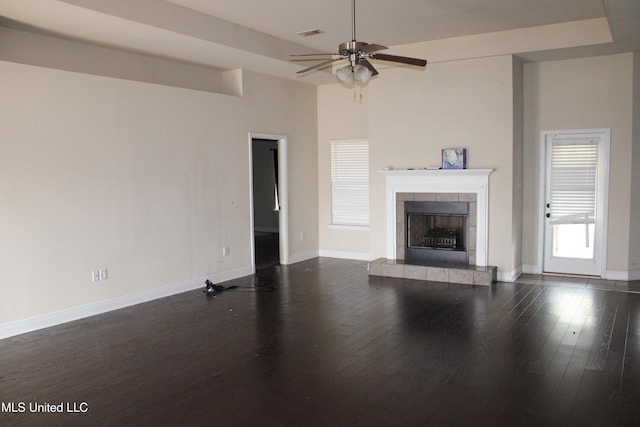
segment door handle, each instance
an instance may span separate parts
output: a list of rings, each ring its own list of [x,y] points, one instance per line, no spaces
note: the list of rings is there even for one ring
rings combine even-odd
[[[550,208],[550,203],[547,203],[546,206],[546,208]]]
[[[547,213],[546,216],[548,218],[550,218],[551,214],[549,213]]]

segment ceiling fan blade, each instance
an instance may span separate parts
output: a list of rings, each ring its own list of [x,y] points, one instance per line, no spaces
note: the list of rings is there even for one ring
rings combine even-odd
[[[364,66],[370,70],[372,74],[370,75],[375,76],[379,74],[378,72],[368,60],[364,58],[363,58],[358,61],[359,64]]]
[[[327,60],[313,66],[304,69],[297,72],[297,74],[302,74],[311,71],[320,69],[326,67],[330,66],[333,62],[344,59],[345,58],[337,58],[335,59]]]
[[[388,47],[376,44],[365,44],[361,49],[362,52],[367,53],[371,53],[379,51],[388,49]]]
[[[310,57],[308,58],[299,58],[289,59],[290,62],[300,62],[319,61],[323,60],[327,61],[331,59],[337,59],[335,58],[329,58],[325,57],[325,58],[314,57]]]
[[[393,55],[375,53],[369,57],[373,59],[378,59],[388,61],[401,63],[411,65],[419,66],[423,67],[426,66],[427,62],[426,60],[422,59],[413,58]]]
[[[338,53],[310,53],[308,54],[290,54],[289,56],[294,57],[298,57],[317,56],[334,56],[341,55]]]

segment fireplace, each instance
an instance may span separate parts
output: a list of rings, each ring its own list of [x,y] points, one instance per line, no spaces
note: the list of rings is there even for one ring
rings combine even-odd
[[[369,275],[439,282],[468,284],[489,286],[496,281],[497,267],[488,265],[488,227],[489,177],[493,169],[434,170],[379,170],[386,177],[386,258],[378,258],[370,262]],[[406,252],[413,249],[434,253],[438,255],[456,252],[456,256],[466,257],[465,260],[440,262],[432,261],[413,262],[407,259]],[[415,211],[412,203],[405,211],[405,202],[462,202],[451,210],[432,212]],[[416,227],[424,224],[427,230],[418,231],[412,236]],[[413,211],[417,215],[407,215]]]
[[[467,245],[470,223],[467,219],[469,212],[469,202],[404,201],[404,252],[406,261],[420,261],[468,264],[469,256]]]
[[[488,224],[489,176],[493,169],[464,169],[462,170],[384,170],[379,172],[386,176],[386,200],[387,218],[386,256],[388,260],[405,260],[405,252],[404,201],[468,202],[469,210],[467,218],[467,236],[465,236],[465,246],[468,253],[468,265],[487,266],[488,248]]]

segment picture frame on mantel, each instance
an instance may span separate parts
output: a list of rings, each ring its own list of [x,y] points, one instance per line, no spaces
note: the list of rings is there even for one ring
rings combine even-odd
[[[463,148],[446,148],[442,150],[442,169],[467,169],[467,149]]]

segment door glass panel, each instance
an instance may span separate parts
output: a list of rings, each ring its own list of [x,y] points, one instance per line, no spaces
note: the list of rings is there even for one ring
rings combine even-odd
[[[577,258],[586,259],[593,259],[594,255],[594,244],[595,228],[594,224],[563,224],[553,225],[553,257]]]
[[[578,140],[554,140],[552,146],[550,171],[549,218],[549,224],[552,228],[552,249],[554,257],[560,257],[586,259],[594,259],[596,211],[597,168],[598,160],[598,140],[580,139]]]

